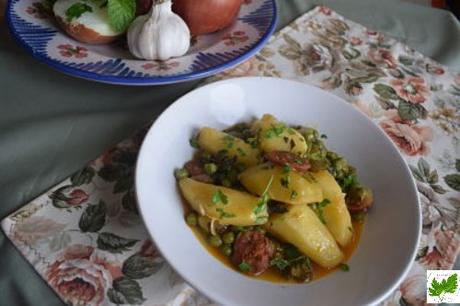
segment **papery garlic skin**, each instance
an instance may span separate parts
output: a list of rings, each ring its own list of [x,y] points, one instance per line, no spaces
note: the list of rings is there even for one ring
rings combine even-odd
[[[128,46],[131,53],[137,58],[151,60],[166,60],[172,57],[178,57],[184,55],[190,47],[190,32],[188,27],[181,17],[174,13],[171,8],[172,4],[171,0],[154,2],[152,7],[147,15],[138,16],[131,24],[127,33]]]

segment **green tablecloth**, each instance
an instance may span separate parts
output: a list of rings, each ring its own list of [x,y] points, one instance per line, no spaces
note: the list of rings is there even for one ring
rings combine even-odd
[[[188,83],[156,87],[135,88],[101,84],[73,78],[59,73],[36,61],[13,42],[4,24],[0,32],[0,219],[63,179],[88,161],[96,157],[109,146],[127,137],[148,122],[178,97],[197,85],[197,81]],[[424,54],[456,70],[460,71],[460,25],[449,13],[399,1],[357,0],[316,1],[302,0],[279,0],[280,28],[296,17],[320,3],[329,6],[345,17],[403,41]],[[0,232],[0,305],[61,305],[60,301]]]

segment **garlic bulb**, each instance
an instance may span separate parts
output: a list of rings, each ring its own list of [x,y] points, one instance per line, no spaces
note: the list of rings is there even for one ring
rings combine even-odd
[[[171,0],[154,0],[149,13],[145,15],[139,16],[133,21],[128,30],[127,35],[128,44],[130,52],[137,58],[152,60],[166,60],[170,58],[184,55],[187,51],[190,45],[190,32],[185,22],[177,15],[171,9],[172,4]]]

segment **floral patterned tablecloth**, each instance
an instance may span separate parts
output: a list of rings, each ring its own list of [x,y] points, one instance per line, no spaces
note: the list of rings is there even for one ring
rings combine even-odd
[[[460,76],[399,42],[345,19],[323,5],[307,13],[279,32],[257,56],[235,68],[212,78],[208,82],[230,77],[257,75],[287,78],[315,85],[334,93],[358,108],[380,126],[397,145],[410,167],[417,183],[423,210],[423,233],[417,257],[409,274],[397,290],[386,299],[385,305],[426,305],[426,269],[448,269],[452,267],[460,248],[459,224],[460,220]],[[0,227],[44,279],[66,303],[74,305],[104,305],[127,304],[152,305],[208,305],[213,303],[188,286],[170,267],[159,254],[152,243],[137,211],[133,187],[134,166],[144,131],[114,147],[63,182],[3,220]]]

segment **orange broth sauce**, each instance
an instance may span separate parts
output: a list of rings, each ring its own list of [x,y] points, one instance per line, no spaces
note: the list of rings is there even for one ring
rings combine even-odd
[[[210,253],[222,263],[232,269],[239,272],[239,270],[231,263],[230,258],[224,255],[219,249],[209,244],[204,231],[197,226],[193,227],[190,227],[195,235],[208,252]],[[351,242],[345,247],[340,249],[344,252],[345,262],[347,262],[357,247],[364,227],[364,222],[357,222],[353,221],[352,225],[354,230],[354,234]],[[287,278],[279,272],[276,268],[271,267],[259,276],[252,276],[245,274],[246,275],[254,278],[277,283],[300,283],[296,281]],[[323,268],[315,263],[313,263],[313,280],[316,280],[329,274],[339,269],[339,266],[332,269]]]

